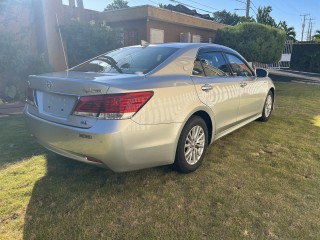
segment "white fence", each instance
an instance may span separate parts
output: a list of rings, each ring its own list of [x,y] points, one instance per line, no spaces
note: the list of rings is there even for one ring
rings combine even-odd
[[[287,40],[283,51],[282,56],[279,62],[274,63],[270,64],[256,63],[255,64],[256,67],[260,67],[268,69],[285,69],[290,68],[291,56],[292,52],[293,42],[292,40]]]

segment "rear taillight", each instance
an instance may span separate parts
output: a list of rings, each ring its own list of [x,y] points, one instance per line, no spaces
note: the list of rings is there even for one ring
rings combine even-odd
[[[35,105],[34,90],[29,87],[28,86],[26,93],[26,101],[31,104]]]
[[[73,114],[80,116],[95,117],[101,119],[125,119],[130,118],[144,106],[153,95],[153,91],[148,91],[146,92],[138,92],[118,94],[101,95],[91,96],[85,96],[80,98],[76,107]]]

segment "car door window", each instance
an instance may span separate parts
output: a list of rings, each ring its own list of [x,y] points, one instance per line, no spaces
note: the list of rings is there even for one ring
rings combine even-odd
[[[215,76],[228,76],[230,75],[230,71],[228,66],[221,52],[215,52],[211,51],[211,52],[200,51],[196,59],[194,64],[193,75],[212,77]]]
[[[252,76],[254,75],[253,73],[248,66],[243,60],[232,54],[226,53],[226,56],[231,66],[232,70],[236,76],[244,76],[244,77],[248,76]]]

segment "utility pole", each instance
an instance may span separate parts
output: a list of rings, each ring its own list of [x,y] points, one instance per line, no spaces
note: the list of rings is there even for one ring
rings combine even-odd
[[[311,31],[310,33],[311,29],[311,23],[312,25],[311,20],[311,18],[310,18],[308,26],[307,39],[307,41],[310,41],[311,37]]]
[[[308,41],[312,41],[312,37],[313,27],[315,23],[316,18],[315,20],[315,18],[310,18],[309,23],[309,27],[310,29],[308,37]]]
[[[302,25],[302,30],[301,41],[303,41],[304,35],[305,24],[306,20],[306,16],[311,15],[309,14],[305,14],[301,15],[299,15],[304,17]]]
[[[246,18],[249,18],[250,2],[250,0],[247,0],[246,9]]]

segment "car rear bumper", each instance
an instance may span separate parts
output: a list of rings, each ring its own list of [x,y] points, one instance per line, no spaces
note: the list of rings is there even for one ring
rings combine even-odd
[[[24,111],[27,126],[30,132],[37,140],[41,145],[50,150],[63,156],[87,163],[108,168],[116,172],[121,172],[169,164],[173,163],[178,139],[182,125],[182,123],[177,123],[150,125],[141,125],[136,123],[132,120],[97,120],[93,127],[85,129],[69,126],[48,121],[33,115],[28,112],[28,106]]]

